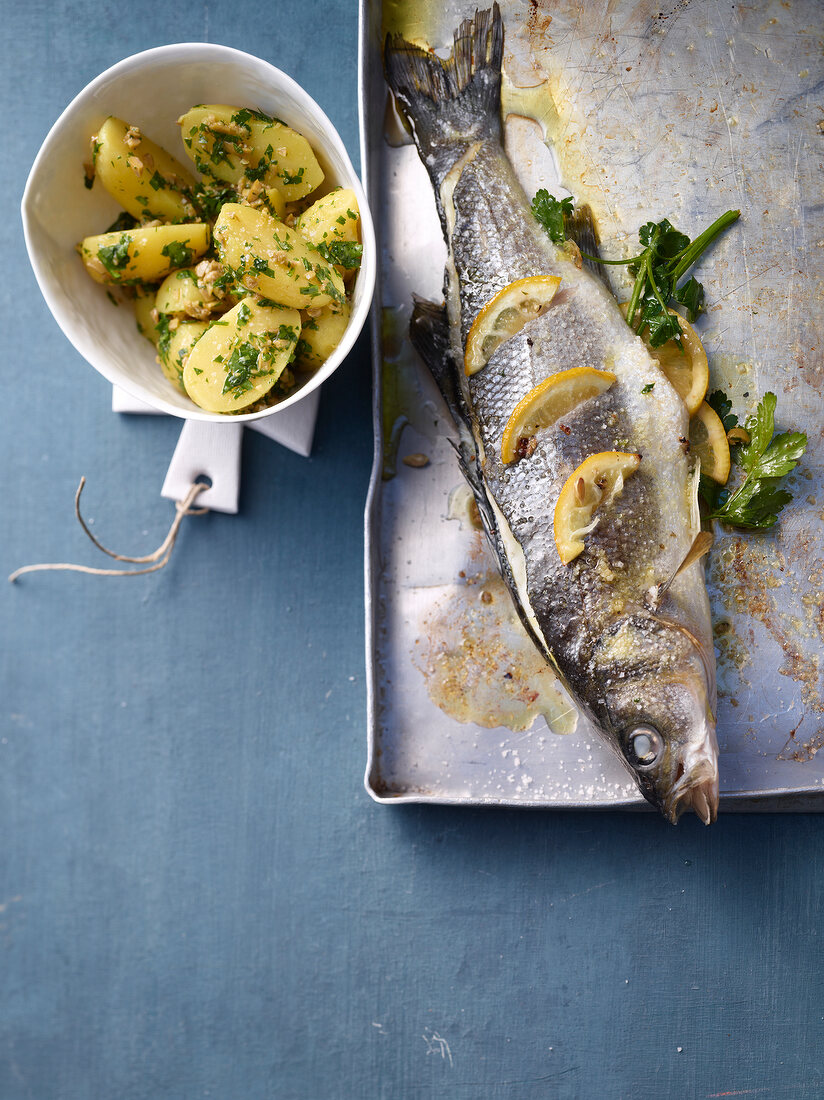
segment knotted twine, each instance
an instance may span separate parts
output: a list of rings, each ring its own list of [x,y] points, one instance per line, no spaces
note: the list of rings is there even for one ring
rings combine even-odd
[[[204,482],[193,482],[183,500],[175,502],[176,515],[164,540],[154,552],[146,556],[136,557],[118,554],[105,547],[90,530],[80,512],[80,500],[86,479],[82,476],[75,497],[75,515],[83,531],[94,545],[105,554],[118,561],[136,564],[153,563],[145,568],[133,570],[123,569],[104,569],[71,563],[43,563],[24,566],[14,571],[8,578],[12,583],[24,574],[40,571],[72,571],[101,576],[138,576],[162,569],[169,561],[184,517],[190,515],[202,515],[208,513],[209,508],[192,508],[193,503],[200,493],[209,488],[209,484]]]

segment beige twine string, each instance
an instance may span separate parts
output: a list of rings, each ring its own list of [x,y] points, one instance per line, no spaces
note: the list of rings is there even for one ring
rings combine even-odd
[[[86,479],[82,476],[75,497],[75,515],[85,534],[98,549],[116,560],[138,564],[151,562],[155,563],[143,569],[129,570],[94,568],[71,563],[43,563],[22,567],[13,572],[8,579],[12,583],[24,574],[40,571],[72,571],[101,576],[138,576],[160,570],[169,562],[183,518],[188,515],[202,515],[208,512],[208,508],[193,508],[192,506],[198,495],[209,487],[208,483],[196,482],[191,485],[184,499],[175,503],[176,515],[164,540],[153,553],[139,558],[118,554],[108,549],[92,534],[80,512],[80,500]]]

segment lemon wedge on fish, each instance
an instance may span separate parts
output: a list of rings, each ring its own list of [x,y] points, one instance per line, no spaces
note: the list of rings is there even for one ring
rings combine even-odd
[[[650,353],[684,402],[690,415],[694,416],[705,397],[709,382],[708,359],[700,339],[692,325],[673,309],[669,308],[667,313],[677,317],[682,330],[681,348],[676,340],[670,340],[657,348],[650,347],[646,339],[647,329],[641,334]],[[625,317],[629,302],[620,303],[620,308]]]
[[[558,276],[539,275],[516,280],[499,291],[480,311],[473,322],[468,335],[465,350],[465,372],[467,376],[473,375],[483,368],[500,345],[520,331],[526,323],[543,313],[548,307],[557,290],[561,280]]]
[[[501,460],[505,463],[511,463],[523,454],[522,445],[539,430],[549,427],[581,403],[606,391],[616,381],[616,375],[611,372],[588,367],[578,367],[562,371],[550,376],[530,390],[514,409],[504,429],[501,445]]]
[[[554,536],[557,550],[563,564],[569,564],[584,550],[584,537],[592,531],[597,523],[594,513],[621,493],[625,480],[637,470],[642,457],[635,453],[608,451],[588,456],[567,479],[560,493],[554,512]]]
[[[706,402],[702,402],[697,411],[690,421],[689,438],[691,451],[699,456],[702,473],[723,486],[728,479],[731,465],[729,444],[723,424],[718,415]]]

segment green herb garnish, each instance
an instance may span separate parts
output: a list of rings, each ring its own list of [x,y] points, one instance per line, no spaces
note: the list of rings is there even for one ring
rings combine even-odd
[[[193,203],[201,216],[206,220],[215,220],[223,204],[238,201],[238,195],[234,188],[220,181],[203,180],[196,183],[192,189],[190,195]]]
[[[122,211],[112,224],[108,228],[105,232],[122,232],[133,228],[138,225],[138,220],[126,211]]]
[[[716,390],[706,398],[707,402],[710,406],[716,412],[724,427],[725,431],[729,432],[734,427],[738,425],[738,418],[736,414],[731,412],[732,403],[722,389]]]
[[[171,241],[161,249],[161,254],[168,257],[175,268],[182,267],[187,267],[191,262],[193,254],[192,250],[186,245],[178,241]]]
[[[694,321],[703,308],[704,291],[702,286],[693,276],[679,286],[679,282],[717,236],[738,219],[741,211],[731,210],[723,214],[693,241],[666,220],[645,223],[639,230],[639,239],[644,251],[626,260],[606,260],[582,252],[588,261],[609,265],[626,266],[635,279],[627,310],[627,321],[639,335],[647,328],[647,341],[654,349],[673,339],[681,345],[682,330],[678,318],[668,312],[671,300],[685,307],[689,322]],[[532,204],[533,213],[555,243],[562,244],[566,238],[563,216],[572,214],[573,200],[568,198],[559,201],[542,189],[536,195]]]
[[[321,255],[332,264],[339,265],[347,269],[356,269],[360,267],[363,249],[361,244],[349,241],[334,241],[329,244],[321,243],[316,246]]]
[[[170,324],[171,317],[167,314],[159,314],[158,321],[155,326],[155,330],[158,334],[158,339],[157,346],[159,357],[165,361],[167,357],[172,335]]]
[[[806,434],[801,432],[785,432],[774,436],[775,393],[767,392],[759,403],[755,412],[745,423],[750,442],[735,449],[735,462],[744,470],[744,478],[740,486],[732,493],[722,490],[718,497],[718,505],[710,516],[732,526],[753,529],[769,528],[776,523],[780,510],[793,498],[791,493],[780,487],[781,480],[796,467],[806,448],[807,440]]]
[[[543,227],[554,243],[561,244],[565,241],[564,214],[572,215],[574,200],[570,197],[558,201],[543,188],[536,193],[531,208],[534,216]]]
[[[225,365],[227,373],[222,392],[224,394],[233,390],[237,391],[237,395],[252,389],[252,377],[262,373],[257,370],[258,365],[259,349],[250,343],[244,342],[235,349]]]
[[[118,241],[111,245],[99,247],[97,253],[98,258],[111,276],[116,280],[120,280],[120,271],[129,264],[129,251],[130,239],[124,233]]]
[[[304,166],[300,166],[295,174],[291,174],[284,168],[279,174],[285,185],[296,185],[301,183],[305,170]]]

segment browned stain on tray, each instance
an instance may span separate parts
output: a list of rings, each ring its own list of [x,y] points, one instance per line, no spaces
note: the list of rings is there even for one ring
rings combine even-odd
[[[421,616],[413,656],[414,664],[424,676],[429,697],[443,711],[457,721],[492,729],[503,726],[517,733],[530,728],[539,715],[543,715],[553,733],[568,733],[577,725],[577,711],[557,677],[528,636],[515,611],[510,593],[495,566],[483,535],[473,522],[474,504],[467,489],[461,485],[452,495],[449,518],[460,520],[461,530],[455,534],[466,541],[466,567]]]
[[[778,755],[779,760],[810,761],[824,742],[824,729],[818,716],[824,714],[824,695],[822,691],[822,671],[818,654],[810,651],[812,641],[824,637],[824,613],[820,586],[824,578],[824,564],[815,560],[808,566],[809,574],[800,580],[777,540],[768,535],[757,538],[729,537],[713,563],[713,573],[723,605],[737,620],[737,629],[721,627],[727,620],[716,620],[715,632],[723,658],[729,654],[727,639],[734,639],[738,659],[747,664],[747,651],[755,649],[757,642],[753,628],[745,626],[747,618],[760,623],[781,648],[783,660],[777,672],[799,684],[804,715],[787,734],[787,742]],[[796,539],[794,554],[805,554],[804,538]],[[810,727],[802,739],[800,730],[805,726]]]

